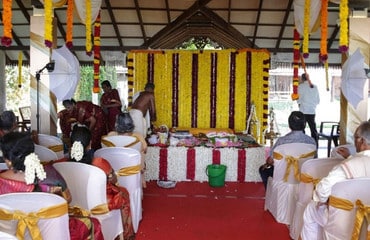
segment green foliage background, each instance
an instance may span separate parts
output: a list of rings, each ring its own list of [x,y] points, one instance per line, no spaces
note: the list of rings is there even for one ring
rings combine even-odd
[[[18,108],[24,106],[30,106],[30,75],[29,66],[22,66],[22,83],[21,87],[18,87],[18,66],[9,65],[5,67],[6,95],[6,110],[13,110],[18,116]],[[73,97],[76,101],[83,100],[92,101],[93,75],[93,66],[86,65],[80,67],[80,80]],[[115,68],[111,66],[107,67],[102,66],[100,69],[100,80],[99,86],[102,81],[107,80],[111,82],[113,88],[115,88],[117,84],[117,76]],[[99,94],[99,100],[102,93],[102,89]]]

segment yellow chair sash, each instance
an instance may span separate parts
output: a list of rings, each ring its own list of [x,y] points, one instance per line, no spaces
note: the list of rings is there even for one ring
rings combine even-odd
[[[90,214],[96,215],[100,215],[108,213],[109,211],[108,205],[105,203],[96,206],[90,210],[91,211],[85,209],[78,206],[70,206],[68,210],[68,211],[70,215],[87,217],[91,215]]]
[[[16,235],[18,239],[24,239],[24,235],[27,227],[33,240],[42,240],[41,232],[37,224],[39,219],[54,218],[59,217],[63,215],[68,213],[68,207],[67,203],[61,203],[63,204],[56,205],[49,207],[40,209],[38,212],[25,213],[16,209],[13,213],[4,209],[0,209],[0,219],[5,220],[18,220],[18,223]]]
[[[314,188],[321,179],[319,178],[314,178],[310,175],[306,173],[301,173],[300,176],[300,181],[304,183],[312,183],[314,186]]]
[[[286,155],[285,158],[286,162],[287,162],[285,174],[283,179],[284,179],[285,183],[288,179],[291,167],[295,168],[294,169],[294,176],[299,182],[300,178],[298,161],[301,159],[310,157],[314,157],[314,156],[316,153],[316,151],[313,151],[308,153],[302,154],[296,158],[290,155]],[[275,160],[279,160],[283,159],[284,156],[281,154],[277,152],[273,152],[273,156]]]
[[[61,144],[58,145],[48,146],[49,149],[55,152],[65,151],[64,150],[63,145]]]
[[[140,172],[141,170],[141,165],[134,165],[136,166],[132,166],[121,168],[117,173],[118,176],[127,176],[136,174]]]
[[[101,140],[101,144],[102,142],[105,146],[110,147],[115,147],[115,145],[110,141],[103,138]]]
[[[357,209],[356,214],[354,226],[352,233],[352,240],[356,240],[359,239],[360,232],[361,228],[364,218],[366,218],[368,224],[369,224],[370,216],[370,206],[364,205],[361,200],[357,199],[356,202]],[[354,208],[354,204],[350,201],[346,199],[340,198],[334,196],[330,196],[329,199],[329,205],[336,208],[348,211],[352,210]],[[370,232],[368,232],[367,235],[367,239],[370,239]]]
[[[116,147],[116,145],[112,142],[104,138],[102,138],[101,141],[105,146],[110,147]],[[130,147],[134,145],[140,141],[137,137],[136,138],[135,136],[136,140],[126,145],[122,146],[123,147]]]

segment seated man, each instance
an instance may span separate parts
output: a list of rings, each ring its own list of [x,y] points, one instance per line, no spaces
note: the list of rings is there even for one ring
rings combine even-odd
[[[303,218],[303,228],[301,234],[302,240],[317,239],[322,239],[322,228],[325,224],[327,220],[327,201],[331,193],[332,186],[338,182],[348,179],[363,177],[370,177],[370,122],[366,121],[361,123],[356,130],[354,134],[354,138],[357,154],[348,158],[336,166],[329,172],[328,176],[322,179],[316,186],[316,188],[313,194],[313,199],[306,207]]]
[[[304,133],[305,125],[305,117],[303,113],[299,111],[293,111],[290,115],[288,119],[289,127],[292,130],[284,136],[280,137],[273,146],[270,151],[269,157],[266,158],[266,163],[259,168],[259,172],[266,189],[268,177],[273,176],[273,168],[274,170],[273,161],[272,155],[275,148],[280,145],[290,143],[303,143],[312,144],[316,146],[316,142],[313,138],[309,136]]]

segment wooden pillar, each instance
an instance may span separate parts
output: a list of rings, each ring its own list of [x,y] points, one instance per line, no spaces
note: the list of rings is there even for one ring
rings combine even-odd
[[[30,65],[31,89],[30,93],[32,117],[31,118],[31,126],[32,130],[39,130],[40,133],[56,135],[57,131],[57,110],[56,99],[49,89],[49,77],[48,70],[44,69],[40,75],[40,80],[36,80],[36,73],[43,68],[50,62],[51,56],[51,49],[47,48],[44,43],[44,13],[43,9],[34,8],[33,16],[31,16],[30,27]],[[56,48],[56,20],[54,17],[53,24],[53,48]],[[40,124],[36,124],[38,120]],[[38,125],[40,129],[36,129]]]

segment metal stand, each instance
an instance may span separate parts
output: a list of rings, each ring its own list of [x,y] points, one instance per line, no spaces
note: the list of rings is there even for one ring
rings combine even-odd
[[[40,88],[39,90],[40,75],[44,69],[47,69],[49,73],[53,71],[55,66],[55,62],[54,61],[50,61],[52,62],[47,63],[43,68],[36,72],[37,88],[37,111],[36,115],[37,127],[37,133],[41,132],[40,131]]]

